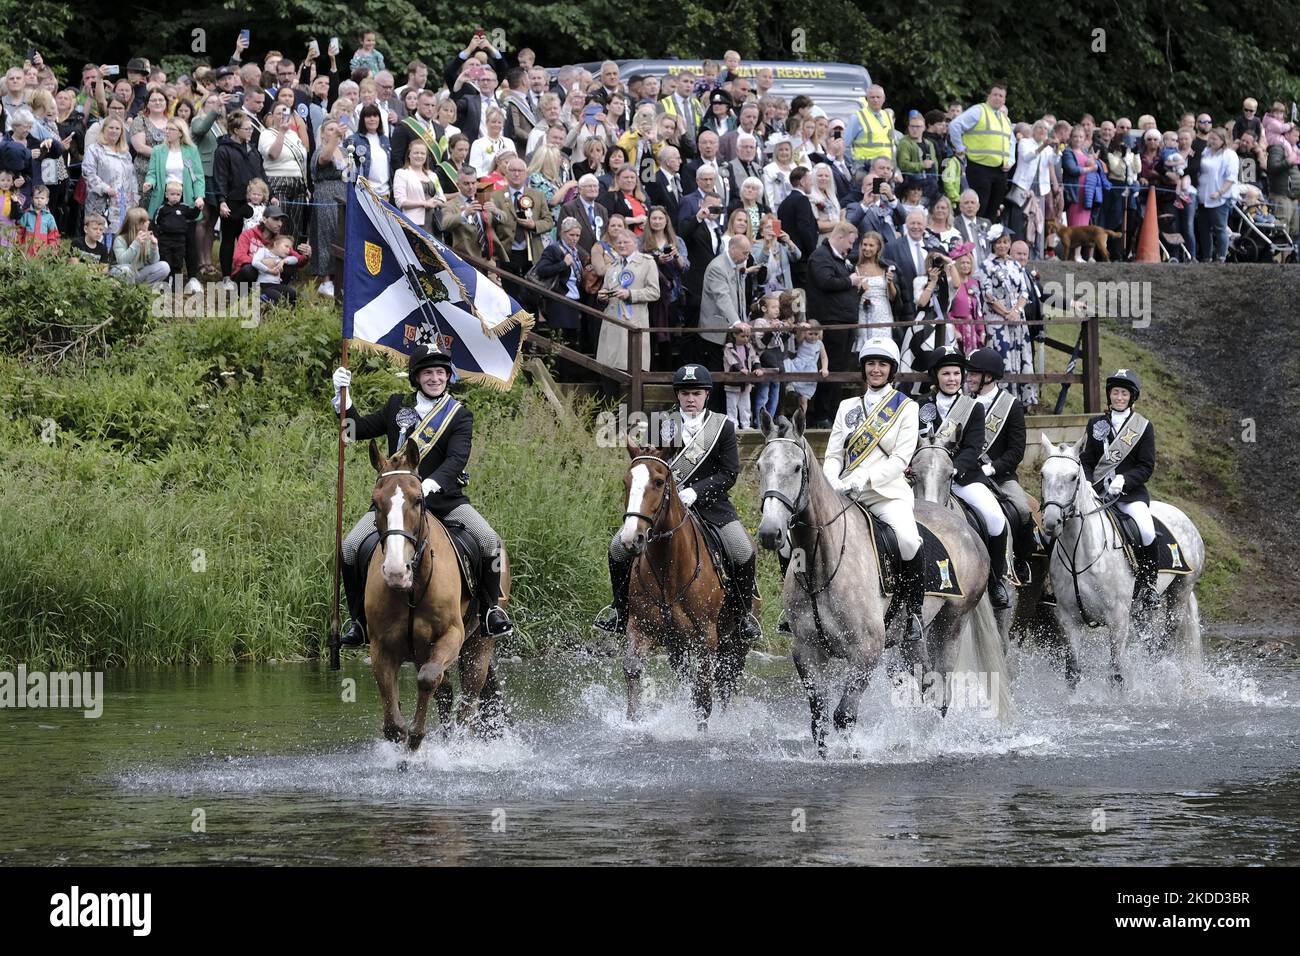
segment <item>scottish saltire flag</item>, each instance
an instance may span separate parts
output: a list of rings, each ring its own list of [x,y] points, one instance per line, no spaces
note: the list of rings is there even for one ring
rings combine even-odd
[[[363,178],[349,189],[346,215],[343,336],[357,344],[407,357],[416,344],[436,345],[452,355],[459,377],[508,391],[520,366],[523,342],[534,320],[512,297],[380,197]]]

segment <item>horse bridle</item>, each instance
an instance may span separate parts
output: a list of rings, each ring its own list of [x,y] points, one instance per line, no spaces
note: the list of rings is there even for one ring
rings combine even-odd
[[[407,570],[413,575],[412,595],[408,600],[409,607],[417,606],[422,596],[417,593],[417,573],[428,544],[425,534],[426,527],[425,516],[427,511],[424,494],[422,492],[418,497],[420,512],[418,521],[419,531],[418,536],[404,530],[387,529],[380,532],[380,546],[383,547],[388,537],[397,536],[410,541],[414,548],[414,553],[406,563]],[[380,479],[392,476],[404,475],[414,477],[418,483],[421,480],[417,472],[410,470],[393,470],[383,472],[379,475]]]
[[[1078,551],[1082,544],[1084,534],[1081,529],[1071,553],[1067,559],[1063,546],[1053,549],[1053,555],[1059,555],[1062,564],[1071,575],[1075,602],[1081,618],[1089,627],[1101,627],[1105,622],[1098,621],[1088,614],[1082,600],[1079,580],[1080,576],[1096,564],[1106,552],[1105,547],[1083,568],[1078,567]],[[1077,516],[1081,521],[1087,517],[1113,508],[1118,500],[1118,496],[1107,500],[1102,500],[1098,508],[1088,512],[1080,512],[1076,506],[1073,499],[1067,502],[1048,500],[1041,505],[1043,513],[1049,506],[1056,506],[1061,512],[1063,524]],[[1074,462],[1079,468],[1075,475],[1076,487],[1076,496],[1082,471],[1079,459],[1072,455],[1055,453],[1045,456],[1044,461],[1054,458],[1063,458]]]
[[[684,507],[685,514],[682,521],[676,526],[668,531],[655,533],[653,530],[666,509],[670,495],[666,489],[653,515],[649,515],[638,511],[625,511],[623,515],[624,520],[631,517],[646,521],[648,525],[646,540],[647,545],[670,538],[681,529],[690,516],[689,509]],[[641,460],[651,461],[668,467],[671,475],[671,467],[660,457],[649,455],[641,455],[632,459],[632,465]]]
[[[1048,507],[1055,506],[1062,511],[1062,523],[1076,516],[1085,518],[1103,511],[1107,511],[1114,507],[1118,499],[1118,495],[1114,498],[1107,499],[1103,498],[1098,508],[1088,512],[1079,512],[1073,500],[1063,502],[1050,499],[1042,502],[1041,509],[1044,513]],[[1072,455],[1056,453],[1045,456],[1044,461],[1053,458],[1063,458],[1079,464],[1079,460]],[[1075,477],[1076,482],[1080,479],[1077,473]]]
[[[793,501],[782,492],[776,489],[764,489],[760,505],[760,509],[768,498],[773,498],[786,507],[790,511],[790,516],[787,522],[787,530],[795,525],[798,516],[806,505],[805,497],[808,487],[808,466],[805,442],[801,439],[797,440],[789,438],[778,437],[767,439],[767,445],[783,442],[794,444],[800,448],[804,468],[801,474],[800,488]]]

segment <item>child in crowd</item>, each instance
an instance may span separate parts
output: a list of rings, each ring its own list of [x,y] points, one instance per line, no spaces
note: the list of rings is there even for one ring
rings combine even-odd
[[[781,370],[786,356],[785,336],[776,328],[780,325],[781,296],[776,293],[769,293],[760,299],[757,315],[751,324],[754,340],[754,346],[759,355],[760,366],[764,369]],[[754,422],[761,422],[761,413],[764,408],[774,419],[779,412],[781,386],[779,382],[765,382],[758,383],[754,391]]]
[[[18,239],[18,224],[24,214],[25,196],[14,186],[14,174],[7,170],[0,170],[0,248],[11,247]]]
[[[158,238],[160,256],[168,264],[171,275],[177,283],[182,276],[186,262],[196,259],[195,250],[191,246],[195,239],[191,226],[203,214],[199,209],[182,204],[183,186],[180,180],[169,179],[166,183],[163,204],[158,207],[153,220],[153,230]],[[186,292],[200,292],[201,288],[196,275],[191,275]]]
[[[911,181],[904,185],[902,193],[901,207],[905,216],[913,212],[919,212],[928,216],[928,210],[924,202],[924,184],[919,181]]]
[[[110,273],[128,283],[141,284],[152,284],[165,282],[170,272],[168,264],[160,258],[157,237],[151,232],[148,211],[141,207],[133,207],[127,211],[122,230],[113,241],[114,264]]]
[[[785,360],[785,372],[817,372],[824,378],[829,374],[828,355],[822,341],[822,333],[819,322],[814,319],[809,319],[798,327],[796,334],[798,343],[795,356]],[[818,382],[791,382],[788,389],[798,396],[800,408],[807,414],[808,402],[815,394]]]
[[[83,225],[84,235],[71,243],[71,250],[75,259],[99,266],[108,266],[111,262],[110,249],[103,239],[107,228],[107,222],[103,216],[93,213],[86,215]]]
[[[25,252],[28,257],[34,257],[41,247],[58,247],[60,236],[53,214],[48,210],[49,198],[48,186],[40,185],[33,188],[32,207],[23,214],[19,221],[18,240],[25,248]]]
[[[286,299],[290,305],[295,304],[298,297],[297,290],[281,282],[281,272],[286,265],[297,265],[301,260],[293,253],[294,237],[280,234],[257,250],[253,257],[252,264],[258,272],[258,282],[262,301],[272,305]]]
[[[262,179],[255,177],[248,182],[245,194],[245,200],[241,203],[235,203],[231,205],[231,211],[232,217],[243,218],[242,232],[261,224],[263,214],[270,199],[270,192],[268,184]]]
[[[747,323],[739,322],[728,331],[728,342],[724,348],[724,372],[752,373],[760,376],[764,373],[759,363],[759,354],[751,343],[751,328]],[[735,426],[742,429],[751,429],[751,395],[753,387],[750,383],[725,384],[727,415]]]

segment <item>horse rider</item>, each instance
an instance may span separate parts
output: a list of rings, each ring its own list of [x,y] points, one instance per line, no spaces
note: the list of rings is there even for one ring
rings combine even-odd
[[[976,402],[983,406],[985,421],[982,471],[994,484],[1003,497],[1013,506],[1019,517],[1019,526],[1013,543],[1017,576],[1022,583],[1028,583],[1030,575],[1028,561],[1036,548],[1031,500],[1018,481],[1017,470],[1024,457],[1026,446],[1025,414],[1023,404],[1012,391],[997,386],[1005,371],[1004,360],[994,348],[985,347],[972,351],[967,357],[967,381]]]
[[[740,465],[734,425],[725,415],[705,408],[714,385],[709,371],[702,365],[688,364],[678,369],[672,382],[680,413],[680,428],[672,417],[665,421],[661,441],[666,447],[680,442],[682,447],[668,463],[675,477],[681,502],[698,518],[716,528],[733,571],[730,598],[739,613],[743,635],[751,644],[761,638],[761,629],[751,612],[755,588],[757,555],[752,540],[740,521],[728,495],[739,474]],[[626,634],[629,577],[636,556],[623,545],[620,534],[615,533],[609,548],[609,568],[614,601],[594,622],[594,627],[612,634]]]
[[[1139,377],[1133,369],[1121,368],[1105,380],[1109,410],[1089,421],[1085,446],[1080,457],[1087,478],[1101,494],[1118,497],[1118,509],[1135,520],[1142,545],[1138,548],[1134,601],[1140,618],[1146,620],[1157,604],[1158,553],[1154,523],[1149,507],[1150,497],[1146,487],[1156,464],[1156,441],[1154,425],[1134,409],[1141,390]]]
[[[492,636],[504,636],[514,628],[499,600],[501,595],[500,538],[463,493],[469,476],[464,472],[471,453],[473,434],[473,413],[449,393],[448,387],[454,371],[451,355],[418,344],[409,357],[408,378],[413,392],[392,394],[383,408],[368,415],[359,415],[352,403],[350,387],[347,420],[353,425],[357,441],[388,436],[389,458],[397,454],[408,440],[415,442],[421,456],[417,470],[425,496],[425,508],[441,521],[461,523],[480,548],[478,591],[485,630]],[[357,566],[357,555],[374,550],[370,538],[378,539],[373,505],[342,541],[342,577],[351,618],[342,637],[342,644],[357,646],[366,643],[363,608],[366,568]],[[351,386],[350,370],[340,367],[333,372],[334,404],[338,412],[341,388]]]
[[[954,444],[952,492],[980,515],[986,529],[985,542],[990,558],[988,592],[992,606],[997,610],[1010,607],[1009,594],[1003,580],[1006,573],[1006,519],[994,491],[995,485],[980,463],[985,447],[985,406],[962,392],[961,384],[968,362],[956,342],[933,351],[927,356],[928,370],[934,391],[920,398],[919,416],[921,427]]]
[[[871,514],[894,529],[902,564],[900,587],[908,616],[906,634],[909,642],[924,639],[923,607],[925,595],[925,572],[921,537],[914,517],[914,495],[904,475],[916,449],[918,438],[918,405],[891,384],[901,365],[898,347],[891,338],[867,341],[858,354],[866,388],[862,396],[840,401],[830,434],[823,463],[823,472],[834,489],[868,506]]]

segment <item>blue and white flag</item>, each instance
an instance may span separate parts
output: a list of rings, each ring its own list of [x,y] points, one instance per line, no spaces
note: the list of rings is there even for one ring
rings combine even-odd
[[[523,343],[534,322],[531,314],[491,280],[471,266],[374,192],[366,180],[360,178],[349,190],[346,215],[343,338],[406,358],[417,344],[436,345],[451,355],[459,377],[504,391],[510,389],[521,362]]]

